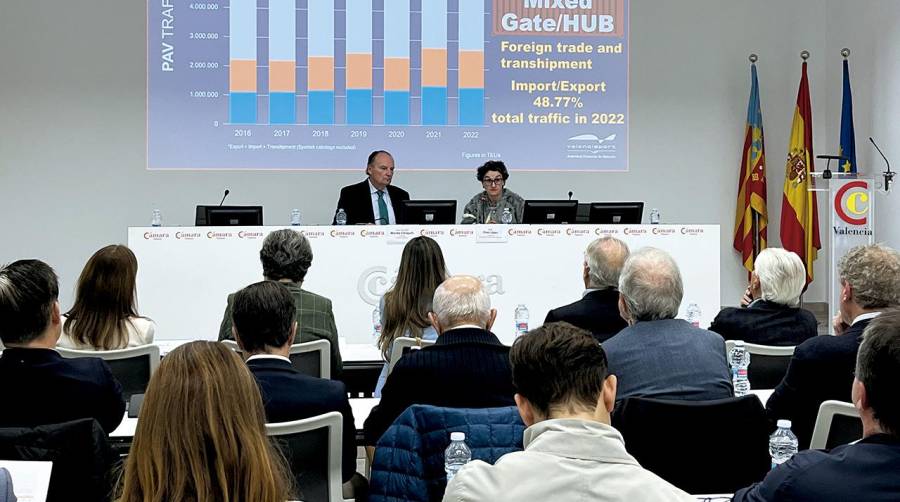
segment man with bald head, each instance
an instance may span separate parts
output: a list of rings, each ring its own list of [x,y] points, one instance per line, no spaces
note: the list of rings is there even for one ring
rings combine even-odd
[[[443,407],[472,408],[502,407],[515,405],[508,350],[490,330],[496,317],[496,310],[491,308],[490,299],[480,280],[471,276],[453,276],[440,285],[434,293],[432,312],[429,316],[439,336],[435,344],[410,353],[401,358],[388,376],[379,405],[374,408],[364,424],[366,445],[375,445],[383,433],[406,408],[414,404],[426,404]]]
[[[394,158],[388,151],[376,150],[368,156],[366,169],[367,179],[359,183],[347,186],[342,188],[335,213],[335,225],[337,212],[342,209],[346,212],[348,225],[361,224],[372,224],[383,225],[403,223],[403,216],[400,210],[401,202],[410,199],[408,192],[391,184],[395,167]]]

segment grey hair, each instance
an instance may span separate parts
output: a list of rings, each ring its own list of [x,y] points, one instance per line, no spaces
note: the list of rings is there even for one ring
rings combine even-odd
[[[260,259],[263,269],[263,275],[266,279],[273,280],[289,279],[294,282],[302,282],[311,264],[313,257],[312,249],[308,240],[302,233],[289,229],[276,230],[267,235],[263,242],[260,252]]]
[[[629,254],[629,249],[626,243],[616,238],[609,236],[605,236],[591,242],[586,249],[584,259],[589,271],[589,287],[598,289],[605,288],[614,288],[618,286],[619,278],[625,261]]]
[[[624,265],[619,281],[620,293],[634,322],[676,318],[683,295],[683,284],[678,266],[669,254],[657,248],[645,247],[630,255]]]
[[[841,258],[838,265],[839,275],[842,281],[848,283],[852,288],[853,300],[862,308],[867,309],[891,307],[900,305],[900,255],[896,250],[881,244],[854,247]]]
[[[436,288],[433,299],[432,310],[442,327],[450,328],[464,324],[476,324],[484,327],[490,319],[491,313],[491,305],[489,295],[478,278],[465,275],[451,276]]]
[[[762,300],[793,307],[799,305],[800,296],[806,283],[806,270],[803,262],[797,254],[781,248],[766,248],[758,255],[754,264],[754,271],[760,282]]]

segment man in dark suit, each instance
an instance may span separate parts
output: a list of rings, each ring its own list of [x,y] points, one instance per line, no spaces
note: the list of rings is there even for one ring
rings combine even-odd
[[[342,187],[333,223],[337,223],[336,218],[337,212],[342,209],[346,212],[348,225],[361,224],[375,224],[382,225],[403,223],[403,216],[400,210],[400,205],[402,201],[411,199],[408,192],[391,184],[395,166],[393,156],[388,152],[380,150],[371,153],[368,157],[366,171],[367,179],[359,183]]]
[[[720,334],[727,340],[742,340],[746,342],[765,345],[786,346],[798,345],[807,339],[817,335],[817,321],[811,312],[798,307],[801,294],[805,286],[806,272],[803,262],[795,253],[779,248],[767,248],[761,252],[755,261],[748,292],[752,300],[745,308],[726,308],[719,312],[709,329]]]
[[[352,478],[356,470],[355,425],[344,382],[317,378],[305,375],[294,369],[289,358],[290,349],[297,331],[297,323],[294,316],[294,303],[291,291],[281,283],[273,281],[263,281],[246,287],[234,295],[232,310],[234,339],[248,356],[247,365],[260,387],[268,423],[295,421],[335,411],[343,415],[342,470],[344,482]]]
[[[863,439],[854,444],[840,446],[829,451],[809,450],[801,452],[771,471],[762,482],[736,492],[733,500],[740,502],[758,502],[782,500],[818,502],[857,500],[900,500],[900,402],[896,397],[896,385],[900,378],[900,312],[895,309],[883,313],[867,325],[856,363],[856,376],[852,384],[851,398],[860,415],[863,428]]]
[[[38,260],[19,260],[0,269],[0,337],[5,347],[0,362],[0,380],[3,384],[0,427],[16,426],[31,427],[86,418],[94,418],[107,433],[113,432],[123,419],[125,408],[121,387],[104,361],[98,358],[63,359],[54,349],[61,333],[61,326],[57,276],[50,266]]]
[[[608,356],[610,372],[618,377],[617,399],[621,400],[630,397],[648,397],[664,399],[709,400],[732,397],[733,393],[729,369],[726,361],[724,340],[717,334],[693,326],[685,320],[676,319],[683,294],[681,275],[676,263],[666,252],[654,248],[644,248],[632,254],[626,261],[621,274],[619,284],[620,297],[619,306],[622,317],[628,321],[629,326],[602,344]]]
[[[478,279],[470,276],[454,276],[442,283],[434,292],[433,311],[429,316],[439,336],[435,344],[410,353],[401,358],[388,376],[379,405],[374,408],[364,425],[366,445],[375,445],[383,433],[406,408],[413,404],[428,404],[441,407],[474,408],[502,407],[515,405],[508,350],[490,330],[496,316],[496,310],[491,308],[489,296]]]
[[[779,419],[792,420],[792,430],[798,438],[800,448],[806,450],[809,446],[819,407],[826,400],[850,401],[855,363],[863,332],[870,320],[878,316],[883,309],[900,305],[900,253],[881,244],[856,247],[842,257],[838,267],[841,284],[840,311],[834,320],[835,336],[817,336],[804,342],[796,348],[785,376],[766,403],[767,413],[773,422]]]
[[[586,248],[583,267],[583,278],[585,289],[581,299],[573,303],[549,311],[545,319],[544,324],[559,321],[564,321],[591,332],[598,342],[604,342],[628,325],[621,317],[618,308],[618,283],[620,273],[629,253],[627,245],[619,239],[608,236],[594,241]]]

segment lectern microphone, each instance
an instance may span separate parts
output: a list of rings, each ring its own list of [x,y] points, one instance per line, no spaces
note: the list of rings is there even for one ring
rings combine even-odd
[[[883,172],[884,182],[884,187],[885,191],[889,191],[893,178],[896,173],[891,170],[890,164],[887,158],[875,142],[870,136],[869,139],[870,141],[882,157],[886,164],[888,168]]]

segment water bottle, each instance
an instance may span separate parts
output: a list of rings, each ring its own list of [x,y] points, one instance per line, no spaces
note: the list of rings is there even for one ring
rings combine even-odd
[[[524,334],[529,330],[528,326],[529,312],[524,304],[519,304],[515,310],[515,326],[516,336],[520,336]]]
[[[743,341],[736,341],[734,347],[729,355],[729,362],[731,367],[734,392],[735,397],[747,395],[750,390],[750,384],[748,378],[748,369],[750,362],[750,354],[747,350]]]
[[[461,432],[451,432],[451,442],[445,451],[445,468],[448,484],[459,470],[467,463],[471,460],[471,451],[465,442],[465,433]]]
[[[778,429],[770,436],[769,445],[769,450],[772,462],[772,468],[782,464],[791,458],[798,451],[799,443],[797,438],[790,429],[791,425],[791,421],[782,419],[777,421],[777,425]]]
[[[694,303],[690,303],[687,308],[687,321],[695,327],[700,327],[701,310],[698,304]]]
[[[656,208],[652,208],[650,212],[650,214],[649,218],[650,224],[655,225],[660,224],[660,213],[658,209]]]
[[[379,339],[382,331],[381,316],[380,307],[376,306],[372,313],[373,332],[373,336],[376,341]]]
[[[503,212],[501,215],[501,223],[506,224],[511,224],[513,220],[513,216],[511,212],[510,208],[504,208]]]
[[[153,209],[152,212],[151,222],[151,226],[156,227],[161,227],[162,225],[161,212],[159,209]]]
[[[299,209],[295,208],[291,210],[291,214],[290,223],[293,226],[297,226],[301,225],[301,214]]]
[[[347,215],[344,209],[343,208],[339,208],[336,214],[335,219],[336,224],[342,226],[347,224]]]

